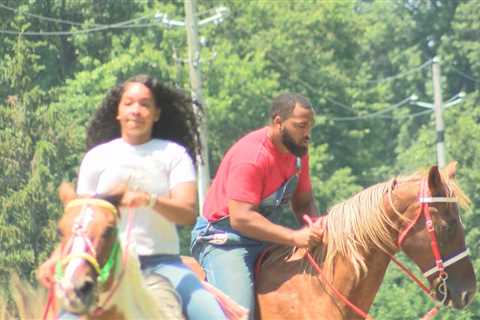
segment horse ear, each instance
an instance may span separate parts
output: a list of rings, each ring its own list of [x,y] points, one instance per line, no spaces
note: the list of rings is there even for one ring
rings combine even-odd
[[[442,171],[449,179],[453,179],[455,176],[456,175],[457,163],[456,161],[451,161],[446,167],[442,169]]]
[[[63,204],[65,205],[72,200],[76,198],[76,193],[73,184],[66,182],[62,182],[62,183],[59,188],[59,197]]]
[[[432,196],[439,195],[442,193],[443,189],[443,184],[438,166],[435,165],[430,168],[428,175],[428,186],[432,195]]]

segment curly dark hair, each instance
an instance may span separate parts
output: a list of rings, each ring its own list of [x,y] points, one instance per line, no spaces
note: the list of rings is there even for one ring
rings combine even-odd
[[[156,107],[161,110],[161,115],[159,121],[155,122],[152,131],[152,138],[166,139],[177,143],[185,147],[195,163],[196,161],[196,155],[200,155],[201,148],[199,130],[199,124],[194,110],[192,106],[192,100],[184,92],[161,83],[160,81],[149,75],[139,74],[117,85],[108,92],[88,126],[86,143],[88,151],[98,145],[120,137],[121,135],[121,130],[119,122],[116,118],[118,110],[118,106],[127,84],[132,83],[140,83],[149,88],[153,95]]]

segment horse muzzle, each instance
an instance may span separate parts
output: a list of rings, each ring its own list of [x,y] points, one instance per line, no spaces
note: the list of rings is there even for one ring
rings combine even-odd
[[[454,284],[450,284],[448,280],[445,282],[439,278],[436,278],[433,283],[434,292],[433,294],[436,300],[440,302],[445,306],[451,307],[455,309],[464,309],[472,302],[476,292],[476,288],[475,283],[463,286],[459,286]]]
[[[98,299],[97,286],[95,281],[90,277],[86,277],[81,279],[70,281],[70,283],[61,282],[57,287],[57,297],[63,310],[79,315],[84,315],[89,313],[95,306]]]

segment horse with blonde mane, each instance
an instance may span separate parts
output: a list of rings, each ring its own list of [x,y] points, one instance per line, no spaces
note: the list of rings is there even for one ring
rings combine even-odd
[[[417,265],[428,281],[430,288],[425,287],[417,278],[417,283],[440,305],[462,310],[471,302],[476,291],[476,283],[474,271],[465,242],[463,225],[459,216],[459,206],[468,206],[469,200],[454,181],[456,163],[450,163],[441,173],[436,166],[431,167],[427,174],[417,173],[407,177],[400,177],[370,187],[330,209],[326,218],[327,231],[325,245],[307,250],[295,250],[285,247],[275,247],[267,253],[256,276],[259,317],[265,319],[353,319],[371,318],[367,314],[379,289],[390,261],[398,262],[394,255],[401,250]],[[427,315],[425,319],[433,316],[437,309]]]
[[[136,255],[126,248],[128,244],[120,243],[117,226],[119,219],[119,212],[116,206],[120,201],[122,194],[111,196],[88,198],[77,198],[73,187],[68,184],[62,184],[59,193],[61,199],[65,207],[65,212],[58,224],[58,229],[61,240],[59,249],[60,254],[55,267],[55,286],[50,289],[48,304],[44,312],[44,319],[57,317],[59,311],[66,312],[77,315],[84,319],[183,319],[181,306],[170,301],[168,306],[165,306],[166,300],[160,301],[145,284],[154,280],[158,286],[164,286],[164,290],[174,290],[166,279],[145,279],[142,275],[139,261]]]

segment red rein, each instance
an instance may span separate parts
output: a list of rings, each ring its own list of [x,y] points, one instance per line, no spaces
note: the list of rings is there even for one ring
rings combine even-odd
[[[420,201],[423,199],[430,196],[427,181],[422,181],[418,198],[421,205],[415,218],[409,226],[399,235],[398,246],[400,247],[405,237],[417,222],[422,214],[425,217],[427,230],[429,233],[431,240],[431,246],[437,268],[440,276],[445,275],[444,267],[434,229],[428,202]],[[333,292],[335,296],[351,309],[355,313],[364,319],[373,320],[366,312],[355,305],[329,282],[319,266],[307,250],[305,257],[318,273],[323,283]],[[411,279],[433,300],[429,289],[405,266],[391,254],[387,252],[387,253],[391,259],[400,269],[404,273]],[[428,312],[420,320],[431,320],[438,312],[439,308],[438,304]],[[312,227],[312,222],[310,218],[305,215],[304,218],[308,225]]]

